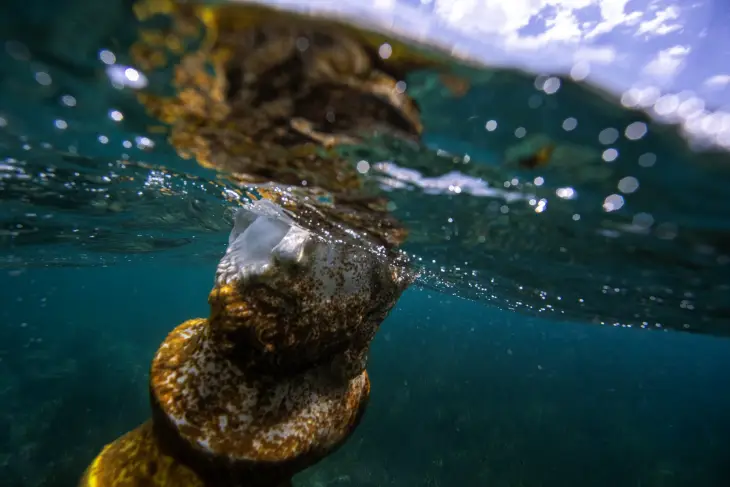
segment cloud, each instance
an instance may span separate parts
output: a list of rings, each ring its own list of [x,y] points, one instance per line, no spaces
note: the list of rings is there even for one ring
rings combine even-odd
[[[551,0],[513,0],[508,3],[490,0],[434,0],[434,13],[447,22],[463,30],[487,33],[508,33],[515,32],[527,25],[532,17],[538,14]]]
[[[711,77],[707,79],[703,82],[703,85],[709,88],[716,89],[723,88],[730,85],[730,74],[719,74]]]
[[[601,21],[593,29],[586,33],[587,40],[610,32],[617,27],[621,25],[634,25],[643,14],[638,11],[627,13],[625,11],[628,0],[603,0],[597,2],[601,13]]]
[[[505,39],[505,43],[508,47],[521,48],[538,48],[549,43],[560,42],[566,43],[577,42],[581,40],[583,33],[577,19],[571,10],[567,9],[557,10],[554,16],[545,20],[545,30],[541,33],[537,35],[521,35],[516,31],[506,33]]]
[[[687,55],[692,51],[689,46],[676,45],[667,49],[660,51],[643,69],[643,74],[659,82],[665,82],[671,80],[674,76],[681,68]]]
[[[580,48],[575,51],[573,58],[575,62],[590,62],[600,64],[608,64],[614,61],[617,56],[616,50],[614,48],[606,46],[591,46],[589,47]]]
[[[663,35],[679,30],[683,28],[681,24],[676,22],[672,23],[668,23],[667,21],[676,21],[679,17],[679,9],[675,6],[669,6],[663,10],[657,11],[654,18],[640,23],[636,35],[644,35],[648,36]]]
[[[681,29],[680,10],[675,4],[654,12],[637,10],[627,11],[630,0],[433,0],[433,12],[447,23],[472,34],[496,34],[508,47],[536,49],[550,43],[576,44],[590,40],[611,32],[618,27],[637,26],[635,35],[648,36],[661,36]],[[594,14],[596,6],[601,14],[587,21],[578,19]],[[540,21],[544,22],[544,29],[535,33],[536,25]],[[643,18],[652,15],[648,20]],[[532,31],[528,35],[525,30]]]

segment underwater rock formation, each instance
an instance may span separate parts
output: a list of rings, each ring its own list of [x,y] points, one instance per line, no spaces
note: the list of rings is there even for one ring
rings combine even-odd
[[[209,296],[211,311],[208,319],[192,319],[178,326],[165,338],[152,362],[149,380],[153,419],[107,446],[89,467],[82,480],[82,487],[163,485],[176,486],[288,486],[293,475],[328,455],[351,435],[365,410],[370,388],[366,367],[368,347],[380,324],[414,277],[405,264],[342,242],[334,242],[294,222],[281,207],[268,200],[259,200],[238,211],[227,250],[218,266],[214,287]]]

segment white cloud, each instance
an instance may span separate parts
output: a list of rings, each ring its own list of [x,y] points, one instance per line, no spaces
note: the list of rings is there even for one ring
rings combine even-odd
[[[373,5],[375,8],[387,10],[392,10],[396,3],[396,1],[394,0],[374,0]]]
[[[719,74],[711,77],[707,79],[703,83],[706,87],[716,89],[723,88],[730,85],[730,74]]]
[[[586,38],[592,38],[609,32],[621,25],[633,25],[642,16],[641,12],[636,11],[634,12],[626,13],[625,10],[628,0],[603,0],[598,2],[602,18],[598,25],[590,31],[586,33]]]
[[[679,9],[675,6],[670,6],[657,12],[656,13],[654,18],[640,23],[636,35],[645,35],[649,36],[656,35],[664,35],[682,29],[682,25],[677,22],[669,22],[679,20]]]
[[[509,33],[514,32],[526,26],[529,22],[532,16],[536,15],[551,0],[513,0],[507,3],[493,0],[434,0],[434,12],[444,20],[463,30],[487,33]]]
[[[668,6],[653,13],[638,11],[627,12],[628,0],[433,0],[435,14],[448,23],[461,30],[475,34],[493,34],[499,36],[506,45],[513,48],[538,48],[550,43],[576,44],[581,41],[589,40],[610,32],[621,26],[634,26],[638,24],[636,35],[664,35],[681,28],[680,11],[676,6]],[[545,29],[541,32],[525,35],[518,32],[547,11],[552,12],[545,19]],[[578,13],[585,17],[588,7],[598,7],[600,14],[597,18],[582,22],[578,20]],[[642,17],[653,14],[653,18],[646,20]]]
[[[573,56],[575,62],[591,62],[599,64],[608,64],[614,61],[617,56],[616,50],[611,47],[604,47],[592,46],[588,47],[580,48],[576,50]]]
[[[661,51],[643,68],[643,74],[659,82],[665,82],[670,80],[681,68],[687,55],[692,51],[689,46],[677,45]]]
[[[545,20],[546,28],[541,34],[532,36],[521,36],[516,32],[508,33],[505,37],[505,42],[509,47],[524,48],[536,48],[552,42],[563,42],[567,43],[580,41],[582,34],[580,27],[577,20],[572,11],[567,9],[557,11],[554,17]]]

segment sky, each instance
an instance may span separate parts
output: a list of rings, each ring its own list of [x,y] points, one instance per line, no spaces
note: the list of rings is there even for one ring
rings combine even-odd
[[[682,124],[689,133],[730,149],[730,0],[255,0],[260,2],[289,8],[338,14],[406,35],[411,38],[428,40],[450,50],[457,55],[476,59],[492,65],[522,68],[536,73],[569,75],[578,80],[586,80],[618,95],[625,106],[643,108],[659,118]]]
[[[719,107],[730,103],[730,3],[726,0],[429,0],[421,2],[410,0],[408,4],[424,10],[446,24],[482,40],[483,44],[492,44],[514,56],[538,64],[578,64],[578,72],[590,71],[589,78],[620,90],[642,85],[659,87],[662,91],[694,91],[708,103]]]

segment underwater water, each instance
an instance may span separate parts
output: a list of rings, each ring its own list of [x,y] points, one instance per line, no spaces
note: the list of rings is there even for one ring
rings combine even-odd
[[[0,274],[3,324],[0,328],[0,456],[2,486],[74,486],[101,448],[150,417],[148,377],[151,358],[169,331],[187,319],[206,316],[216,265],[225,252],[235,209],[268,190],[317,210],[314,227],[343,245],[361,245],[387,257],[402,250],[420,274],[383,323],[370,350],[371,400],[363,422],[341,449],[293,479],[300,486],[461,485],[524,486],[722,486],[730,484],[730,385],[729,212],[730,156],[724,150],[691,148],[676,127],[666,126],[594,88],[563,77],[471,66],[454,59],[447,75],[406,53],[377,68],[405,84],[396,85],[386,108],[330,85],[301,96],[273,75],[252,110],[234,111],[245,97],[233,69],[224,73],[230,126],[211,125],[219,107],[180,95],[182,110],[156,98],[184,92],[174,56],[155,66],[148,29],[165,30],[165,22],[149,27],[130,1],[91,3],[80,0],[60,5],[37,1],[2,5],[0,67]],[[316,122],[292,127],[316,141],[334,139],[335,155],[318,148],[305,163],[291,162],[304,144],[289,144],[247,126],[273,122],[276,137],[282,129],[267,100],[293,98],[297,117]],[[183,59],[202,43],[173,43],[178,31],[168,34],[168,50]],[[214,102],[218,93],[197,70],[193,82]],[[369,95],[383,87],[377,83],[358,87]],[[280,76],[300,68],[284,63]]]
[[[709,337],[588,326],[536,319],[423,290],[408,290],[375,339],[369,367],[373,385],[371,403],[362,424],[341,451],[295,478],[295,485],[382,485],[613,486],[618,485],[723,486],[730,474],[727,466],[730,397],[726,374],[730,361],[730,342]],[[4,486],[74,486],[80,474],[102,446],[149,417],[146,380],[149,361],[170,327],[192,316],[206,316],[212,266],[160,262],[100,268],[33,269],[14,277],[3,275],[2,377],[3,381],[2,454]]]

